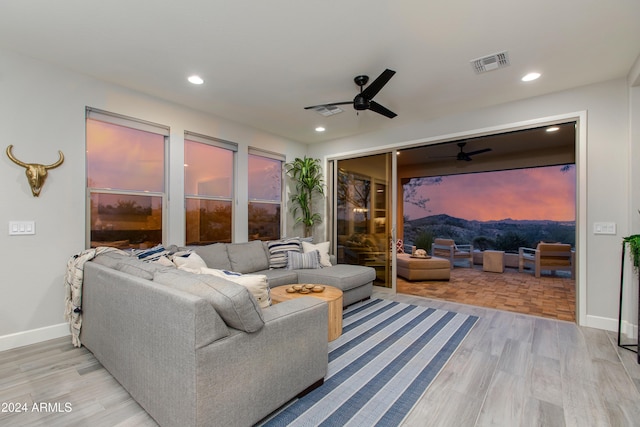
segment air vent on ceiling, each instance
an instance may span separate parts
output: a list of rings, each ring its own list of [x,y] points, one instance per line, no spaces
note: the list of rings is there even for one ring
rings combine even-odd
[[[479,74],[497,69],[505,67],[510,65],[509,59],[507,51],[504,51],[470,61],[473,68],[476,74]]]
[[[313,108],[313,110],[322,115],[326,117],[329,116],[337,114],[342,112],[344,111],[340,108],[336,106],[327,106],[321,105],[323,106],[318,106]]]

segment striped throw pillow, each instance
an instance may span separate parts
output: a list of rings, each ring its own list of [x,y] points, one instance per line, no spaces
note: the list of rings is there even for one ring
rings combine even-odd
[[[318,250],[315,250],[311,252],[303,253],[295,252],[291,251],[287,253],[288,257],[287,270],[305,269],[317,269],[321,268],[320,259],[320,255]]]
[[[147,262],[157,261],[159,259],[164,256],[168,256],[172,253],[161,244],[160,244],[148,249],[133,250],[133,254],[141,260]]]
[[[286,268],[287,264],[287,252],[293,251],[294,252],[301,252],[301,242],[299,238],[291,238],[289,239],[284,239],[276,241],[272,241],[268,242],[268,247],[270,256],[269,263],[270,269]]]

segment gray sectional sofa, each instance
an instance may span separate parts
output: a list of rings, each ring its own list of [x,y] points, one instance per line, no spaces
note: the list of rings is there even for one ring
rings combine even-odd
[[[327,371],[327,307],[325,302],[311,297],[297,299],[261,309],[245,287],[213,276],[199,275],[143,262],[131,257],[108,253],[99,256],[84,265],[81,341],[142,407],[162,426],[251,426],[305,390],[321,383]]]
[[[84,265],[81,341],[144,409],[162,426],[251,426],[300,394],[322,383],[327,370],[327,304],[319,298],[304,297],[262,308],[248,288],[220,277],[192,273],[157,263],[141,261],[134,255],[109,250]],[[262,273],[268,276],[270,284],[279,285],[301,282],[331,284],[345,290],[345,305],[369,297],[375,273],[364,267],[339,265],[315,270],[269,270],[267,253],[261,241],[237,244],[217,244],[195,249],[209,267],[234,270],[244,273]]]

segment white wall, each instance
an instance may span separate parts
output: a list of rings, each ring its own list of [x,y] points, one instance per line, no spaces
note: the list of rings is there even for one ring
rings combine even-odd
[[[7,228],[10,220],[32,220],[36,222],[36,236],[9,236],[7,231],[0,233],[0,256],[3,268],[3,278],[0,285],[0,350],[68,334],[68,328],[63,319],[63,278],[67,259],[85,248],[85,107],[89,106],[169,126],[171,130],[170,153],[170,207],[168,243],[184,243],[183,166],[183,134],[187,130],[239,143],[238,167],[245,172],[247,167],[247,147],[252,146],[286,154],[288,160],[306,154],[306,146],[245,127],[208,115],[21,56],[5,50],[0,50],[0,139],[3,143],[2,150],[13,143],[15,156],[28,163],[53,163],[59,149],[66,155],[64,164],[50,172],[39,198],[32,197],[24,171],[2,154],[0,162],[0,177],[3,187],[0,197],[0,226]],[[246,174],[238,173],[238,179],[235,233],[235,241],[247,241],[246,219],[247,193]],[[293,236],[294,232],[290,220],[286,227],[287,234]]]
[[[587,293],[583,296],[585,313],[579,314],[583,324],[612,330],[617,328],[618,299],[621,238],[630,234],[630,215],[638,215],[628,202],[630,185],[629,86],[624,78],[579,88],[438,119],[405,127],[391,128],[384,131],[311,146],[308,155],[319,158],[323,158],[384,147],[412,145],[425,140],[437,140],[459,134],[473,134],[493,128],[507,127],[514,123],[521,123],[556,116],[572,115],[578,113],[586,117],[586,144],[583,148],[585,163],[578,166],[585,172],[586,182],[578,183],[584,191],[586,211],[585,220],[579,226],[587,241],[579,241],[582,263],[579,267],[583,273],[580,279]],[[617,223],[617,236],[596,235],[592,234],[593,222],[613,222]]]

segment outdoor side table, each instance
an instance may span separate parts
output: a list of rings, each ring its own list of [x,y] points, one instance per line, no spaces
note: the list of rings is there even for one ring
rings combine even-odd
[[[483,253],[483,271],[488,272],[504,273],[504,261],[505,255],[504,251],[486,250]]]

